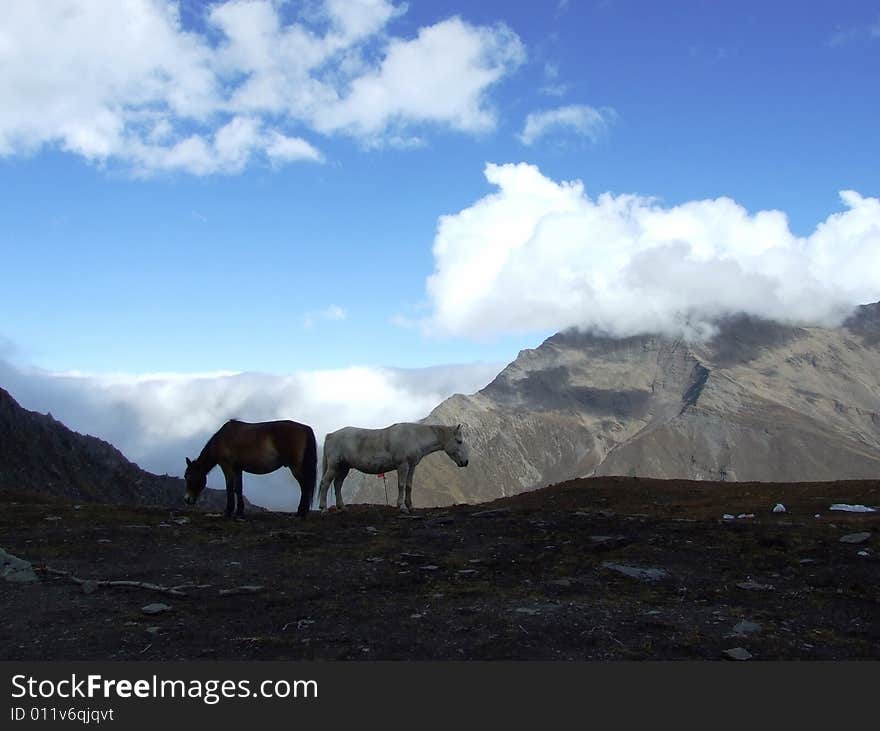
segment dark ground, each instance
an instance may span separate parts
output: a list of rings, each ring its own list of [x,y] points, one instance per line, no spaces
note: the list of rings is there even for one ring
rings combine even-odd
[[[359,506],[302,521],[283,513],[250,513],[242,523],[192,512],[61,502],[0,492],[0,546],[16,556],[88,579],[131,579],[167,585],[210,584],[177,597],[142,589],[100,588],[90,594],[64,577],[46,576],[35,584],[0,583],[0,660],[359,659],[722,659],[725,650],[742,646],[756,659],[880,659],[880,515],[828,512],[833,502],[880,506],[880,481],[794,484],[663,481],[632,478],[599,478],[572,482],[484,505],[422,510],[407,518],[384,506]],[[666,570],[668,576],[654,581],[626,576],[602,563]],[[171,611],[148,617],[140,608],[156,601],[171,605]],[[244,585],[262,586],[256,593],[221,596],[218,591]],[[864,531],[872,534],[861,544],[840,543],[841,536]],[[730,636],[743,619],[761,626],[742,636]],[[723,514],[755,513],[755,517],[724,521]],[[789,509],[784,515],[770,512],[778,501]]]

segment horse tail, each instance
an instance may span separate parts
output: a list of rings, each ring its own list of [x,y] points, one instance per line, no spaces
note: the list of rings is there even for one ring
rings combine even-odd
[[[317,452],[316,439],[313,431],[311,427],[307,427],[307,435],[301,471],[303,478],[301,486],[301,498],[297,514],[301,517],[305,517],[308,513],[311,507],[316,488],[317,478]]]

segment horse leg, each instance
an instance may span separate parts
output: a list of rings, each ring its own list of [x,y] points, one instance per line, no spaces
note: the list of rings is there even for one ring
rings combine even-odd
[[[345,509],[342,496],[342,485],[349,471],[348,469],[340,469],[336,474],[333,481],[334,485],[336,503],[337,509],[341,511]]]
[[[408,462],[405,462],[397,466],[398,478],[398,485],[399,491],[397,503],[398,509],[403,512],[408,512],[409,508],[404,503],[404,498],[405,490],[410,470],[410,466]]]
[[[411,512],[413,508],[412,503],[412,486],[415,468],[415,465],[411,465],[406,479],[405,502],[406,507]]]
[[[225,517],[230,518],[233,514],[235,506],[235,473],[232,468],[221,465],[221,468],[224,474],[226,485],[226,494],[227,500],[225,512]]]
[[[319,495],[319,508],[321,512],[325,512],[327,509],[327,496],[330,483],[333,479],[335,471],[335,465],[328,463],[327,468],[322,476],[321,482],[318,489]]]
[[[243,476],[241,470],[236,470],[236,478],[235,491],[237,499],[236,517],[243,518],[244,511],[243,490]]]
[[[289,468],[292,475],[300,487],[301,492],[301,496],[297,511],[297,515],[300,517],[305,517],[311,508],[311,504],[307,499],[307,490],[304,488],[305,482],[300,469],[290,466]]]

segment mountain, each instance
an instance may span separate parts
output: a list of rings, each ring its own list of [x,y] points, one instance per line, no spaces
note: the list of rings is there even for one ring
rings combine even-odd
[[[160,505],[183,509],[184,480],[175,477],[154,475],[141,469],[110,444],[95,437],[74,432],[52,417],[22,408],[8,392],[0,387],[0,490],[19,494],[32,492],[75,500],[135,505]],[[225,508],[225,492],[207,489],[198,502],[204,509],[221,510]]]
[[[431,412],[425,422],[466,424],[471,453],[469,467],[460,470],[442,453],[425,458],[416,472],[413,495],[416,506],[485,501],[581,476],[608,475],[705,480],[771,481],[809,481],[880,478],[880,307],[880,303],[859,307],[840,328],[790,326],[742,315],[719,320],[714,337],[701,343],[649,334],[619,339],[574,331],[558,333],[533,350],[525,350],[479,393],[450,397]],[[381,480],[368,477],[355,479],[353,501],[385,502]],[[396,500],[396,474],[389,474],[389,498]]]

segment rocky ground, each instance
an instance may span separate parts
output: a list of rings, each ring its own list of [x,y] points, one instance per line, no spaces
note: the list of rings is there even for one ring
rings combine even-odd
[[[252,513],[239,523],[208,514],[56,501],[31,495],[0,492],[0,549],[31,562],[39,579],[29,582],[0,581],[4,628],[0,638],[0,659],[97,660],[172,659],[721,659],[880,659],[880,513],[833,512],[834,502],[880,507],[880,481],[796,484],[665,481],[628,478],[597,478],[570,482],[488,504],[416,511],[405,517],[384,506],[359,506],[302,521],[280,513]],[[111,581],[149,582],[164,588],[189,584],[175,594],[144,587],[101,585]],[[771,512],[781,502],[787,512]]]

